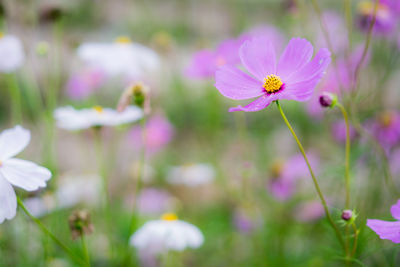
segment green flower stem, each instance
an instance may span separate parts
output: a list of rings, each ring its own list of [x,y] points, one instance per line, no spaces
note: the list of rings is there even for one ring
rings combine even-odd
[[[22,123],[22,110],[21,97],[21,93],[16,76],[15,74],[7,74],[7,78],[6,78],[10,96],[11,100],[11,106],[12,120],[13,124],[18,124]]]
[[[372,19],[371,23],[369,26],[367,34],[362,55],[359,61],[356,66],[354,73],[354,90],[353,91],[356,95],[359,82],[359,73],[368,53],[369,48],[371,41],[373,30],[374,25],[375,27],[377,13],[379,2],[379,0],[375,0],[375,2]]]
[[[88,264],[89,267],[90,265],[90,258],[88,249],[86,239],[84,233],[82,233],[81,237],[82,245],[82,249],[84,256],[85,259]]]
[[[355,257],[354,256],[356,252],[357,247],[357,243],[358,239],[359,231],[357,228],[355,223],[353,222],[352,221],[352,225],[354,232],[354,239],[353,246],[351,254],[351,257]]]
[[[327,218],[329,223],[334,230],[338,240],[341,245],[345,250],[347,248],[346,247],[340,231],[334,222],[331,216],[325,199],[322,193],[315,175],[310,164],[303,147],[301,143],[291,125],[287,119],[280,105],[278,100],[275,100],[276,104],[279,111],[282,117],[288,128],[292,134],[303,156],[307,165],[313,181],[316,190],[324,209]],[[347,256],[347,252],[346,250],[346,254]]]
[[[102,136],[102,128],[100,127],[95,127],[93,128],[94,134],[95,148],[96,158],[99,175],[100,175],[102,180],[103,194],[104,200],[103,198],[104,203],[103,203],[105,211],[107,212],[108,210],[109,201],[108,186],[108,178],[106,166],[104,160],[104,153]]]
[[[345,183],[346,193],[345,208],[348,209],[350,208],[350,146],[350,132],[349,119],[348,114],[345,108],[339,103],[336,104],[341,111],[345,122],[346,128],[346,134],[345,155]]]
[[[145,163],[146,153],[146,135],[147,137],[146,128],[146,117],[144,116],[141,121],[141,132],[142,144],[140,154],[140,160],[138,169],[138,173],[136,178],[136,184],[133,197],[134,197],[134,201],[132,211],[130,227],[130,232],[129,234],[131,235],[135,229],[136,215],[137,204],[138,196],[140,193],[142,186],[142,181],[144,174]]]
[[[30,213],[27,209],[23,203],[23,202],[17,195],[17,202],[19,206],[33,222],[35,222],[40,229],[49,237],[56,243],[77,263],[82,266],[89,266],[88,262],[84,261],[79,257],[75,255],[73,251],[71,250],[63,243],[53,234],[47,229],[41,221]]]

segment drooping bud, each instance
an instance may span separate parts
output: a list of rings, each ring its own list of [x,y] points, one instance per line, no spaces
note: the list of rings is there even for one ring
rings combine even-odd
[[[336,105],[337,101],[338,100],[336,95],[331,93],[325,92],[324,92],[320,95],[319,100],[319,101],[322,107],[326,108],[327,107],[334,107]]]
[[[71,231],[72,239],[74,240],[84,235],[88,235],[92,233],[94,230],[94,226],[92,225],[89,212],[85,210],[77,210],[79,211],[74,211],[69,218],[69,227]]]
[[[61,19],[64,14],[64,10],[60,7],[62,6],[54,5],[49,5],[42,6],[39,12],[39,21],[42,23],[52,23],[57,21]]]
[[[353,217],[353,211],[351,210],[344,210],[342,213],[341,218],[346,221],[350,221]]]
[[[149,91],[148,87],[141,82],[138,82],[126,88],[122,95],[121,95],[117,108],[118,111],[121,112],[132,102],[136,105],[142,108],[146,107],[145,106],[145,103],[148,102],[148,91]]]

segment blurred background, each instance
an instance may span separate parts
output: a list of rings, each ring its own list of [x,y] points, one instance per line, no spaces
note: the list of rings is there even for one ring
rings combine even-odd
[[[20,124],[32,131],[31,143],[19,157],[31,160],[50,169],[54,175],[46,188],[37,192],[17,191],[29,209],[77,254],[81,255],[81,242],[72,240],[67,220],[74,210],[85,209],[90,213],[94,231],[86,237],[93,266],[344,266],[341,248],[327,222],[306,166],[296,144],[274,105],[257,113],[227,112],[239,102],[224,98],[214,86],[214,75],[190,75],[188,69],[195,67],[194,55],[201,50],[217,51],[220,44],[228,38],[238,38],[257,29],[268,29],[280,54],[292,37],[304,37],[314,45],[314,53],[324,46],[333,51],[333,62],[310,102],[280,101],[306,150],[334,219],[340,227],[345,195],[344,185],[345,125],[339,109],[322,109],[317,100],[322,91],[335,92],[351,116],[351,200],[360,232],[352,266],[399,266],[398,245],[381,239],[364,224],[368,217],[392,220],[389,210],[399,197],[400,153],[399,85],[400,59],[399,11],[382,1],[376,16],[376,26],[370,30],[371,11],[375,1],[241,0],[136,0],[83,0],[55,1],[7,0],[0,4],[2,36],[13,35],[21,41],[24,57],[19,67],[0,73],[0,123],[3,130]],[[146,85],[146,118],[139,122],[100,129],[101,148],[96,150],[96,129],[70,131],[58,128],[52,113],[57,107],[70,105],[78,109],[99,106],[115,108],[125,89],[138,81]],[[75,266],[73,262],[19,210],[16,219],[0,224],[0,266]],[[204,243],[200,248],[168,253],[167,261],[127,246],[131,234],[147,221],[158,219],[165,212],[174,212],[181,219],[197,226],[204,235]],[[108,50],[96,52],[101,62],[85,57],[82,46],[86,44],[112,44],[116,42],[140,44],[140,65],[134,73],[106,71],[123,61],[123,55],[104,56]],[[108,176],[109,209],[105,217],[102,208],[101,175]],[[0,60],[8,61],[12,53],[0,51]],[[20,116],[13,108],[19,100],[21,111]]]

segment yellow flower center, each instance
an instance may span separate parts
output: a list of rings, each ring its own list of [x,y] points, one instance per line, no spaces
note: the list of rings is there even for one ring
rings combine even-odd
[[[99,106],[94,106],[93,108],[96,112],[101,113],[103,112],[103,107]]]
[[[392,113],[387,111],[388,112],[383,112],[381,115],[380,113],[379,120],[384,127],[388,127],[392,124],[393,118]]]
[[[371,1],[363,1],[359,3],[358,8],[359,12],[363,15],[369,15],[373,14],[374,10],[374,8],[375,4]],[[387,11],[387,6],[380,4],[378,4],[377,9],[379,12],[383,12]]]
[[[4,33],[2,32],[0,32],[0,39],[4,37]]]
[[[4,162],[0,161],[0,167],[4,164],[2,163]]]
[[[124,44],[128,44],[132,43],[131,39],[129,37],[125,36],[121,36],[115,39],[115,43]]]
[[[277,178],[275,177],[280,177],[284,166],[284,162],[281,160],[276,160],[273,164],[270,169],[272,176],[272,177]]]
[[[172,213],[166,213],[162,215],[161,219],[167,221],[173,221],[178,220],[178,218],[176,214]]]
[[[267,78],[264,78],[265,81],[263,86],[267,93],[274,93],[280,90],[283,84],[279,76],[272,74],[270,75],[268,75]]]

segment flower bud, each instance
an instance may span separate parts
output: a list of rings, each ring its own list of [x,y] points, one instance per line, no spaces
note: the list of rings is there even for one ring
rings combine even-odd
[[[74,240],[84,235],[88,235],[92,233],[94,229],[94,227],[91,223],[90,214],[85,210],[80,210],[78,211],[74,211],[69,218],[69,227],[71,231],[72,239]]]
[[[352,219],[353,218],[353,214],[352,210],[344,210],[342,213],[341,218],[346,221],[348,221]]]
[[[121,96],[118,105],[117,109],[120,113],[121,112],[129,105],[131,101],[136,105],[142,108],[144,107],[146,100],[147,102],[148,91],[148,87],[143,84],[144,83],[138,82],[137,82],[125,89],[125,90]]]
[[[319,101],[322,107],[334,107],[336,105],[337,101],[337,96],[331,93],[325,92],[324,92],[320,95],[319,100]]]

